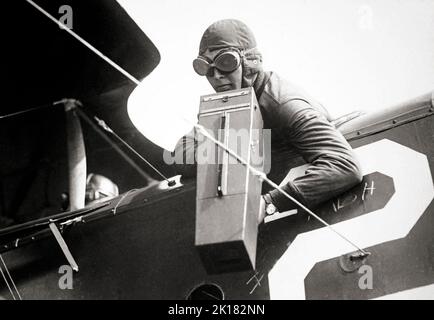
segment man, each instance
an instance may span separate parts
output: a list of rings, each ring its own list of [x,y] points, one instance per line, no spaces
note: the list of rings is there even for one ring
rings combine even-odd
[[[330,123],[327,111],[320,105],[299,89],[284,80],[274,72],[267,72],[262,69],[262,57],[256,46],[255,38],[247,26],[238,20],[229,19],[215,22],[203,34],[200,44],[199,54],[192,64],[195,70],[200,76],[205,76],[215,91],[220,92],[248,87],[254,88],[264,122],[264,129],[271,129],[271,146],[273,151],[286,147],[295,150],[309,165],[304,175],[286,183],[282,189],[309,208],[314,208],[319,204],[340,194],[361,182],[361,169],[350,146],[340,132]],[[278,211],[284,211],[297,207],[294,203],[277,190],[271,190],[263,195],[263,205],[266,209],[260,212],[259,223],[263,220],[265,213],[272,214]],[[192,134],[183,138],[184,144],[179,143],[177,148],[187,148],[187,157],[192,157]]]

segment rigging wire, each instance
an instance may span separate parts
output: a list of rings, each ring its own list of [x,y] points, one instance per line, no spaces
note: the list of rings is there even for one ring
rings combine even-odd
[[[17,288],[13,279],[10,274],[6,264],[5,263],[1,254],[0,253],[0,257],[2,264],[3,264],[7,274],[14,288],[19,300],[22,300],[22,298]],[[17,300],[14,294],[12,289],[9,284],[9,283],[6,278],[6,276],[3,271],[3,269],[0,264],[0,271],[3,277],[12,296],[14,300]]]
[[[25,109],[26,110],[21,110],[13,113],[2,115],[0,115],[0,120],[9,118],[23,114],[31,112],[36,111],[50,107],[53,107],[63,102],[61,101],[55,101],[57,102],[42,105]]]
[[[153,165],[140,154],[124,140],[118,135],[102,120],[95,116],[94,117],[95,120],[102,129],[110,133],[111,134],[126,147],[150,167],[161,177],[168,182],[169,186],[170,186],[174,185],[174,181],[169,180],[166,176],[162,173]]]
[[[10,286],[8,281],[7,280],[3,271],[3,269],[1,265],[0,266],[0,271],[7,286],[11,295],[12,295],[13,300],[17,300],[16,299],[12,290]]]
[[[102,120],[95,116],[92,117],[86,113],[79,105],[76,109],[80,117],[85,121],[105,140],[134,168],[143,176],[148,180],[149,184],[153,184],[155,180],[145,172],[115,143],[110,139],[106,133],[107,132],[112,135],[120,142],[125,146],[150,167],[160,176],[167,181],[169,185],[174,185],[174,182],[170,180],[154,166],[147,160],[143,157],[133,148],[125,141],[120,137]]]
[[[84,45],[92,51],[98,56],[104,60],[134,83],[139,86],[140,81],[105,55],[100,51],[69,28],[54,17],[41,7],[31,0],[25,0],[30,4],[47,17],[54,22],[61,28],[66,31]],[[138,153],[122,139],[114,132],[101,120],[95,117],[96,120],[101,127],[105,130],[111,133],[129,149],[137,156],[146,163],[159,175],[168,182],[168,185],[174,185],[174,182],[170,180],[164,175],[148,161],[144,158]]]
[[[208,133],[203,126],[192,123],[183,117],[183,120],[198,129],[202,134],[220,147],[248,168],[253,174],[258,176],[261,179],[269,184],[280,192],[286,197],[292,201],[339,236],[345,241],[362,253],[362,256],[368,256],[370,253],[362,249],[352,241],[342,234],[321,218],[305,206],[291,196],[272,181],[266,177],[264,173],[254,168],[248,163],[234,152],[210,135]],[[139,85],[140,81],[126,71],[78,35],[39,6],[31,0],[25,0],[33,6],[79,41],[100,57],[103,59],[137,85]]]
[[[112,66],[137,85],[139,85],[140,81],[125,70],[89,43],[78,35],[64,24],[59,21],[38,5],[31,0],[25,0],[30,4],[54,22],[62,29],[68,32],[72,36],[74,37],[80,42],[87,47]]]
[[[365,256],[369,255],[370,253],[362,249],[352,241],[342,234],[304,205],[298,201],[270,179],[266,177],[265,173],[262,172],[253,167],[244,159],[222,143],[211,136],[203,126],[198,124],[194,124],[194,127],[199,130],[202,134],[220,147],[226,152],[237,160],[250,170],[252,174],[258,176],[258,178],[268,183],[272,187],[276,189],[293,202],[331,230],[362,253]]]

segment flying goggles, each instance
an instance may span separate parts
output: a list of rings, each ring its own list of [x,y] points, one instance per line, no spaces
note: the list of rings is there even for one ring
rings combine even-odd
[[[232,49],[229,51],[224,51],[216,55],[213,62],[206,58],[200,56],[193,60],[193,67],[196,73],[202,76],[211,75],[214,67],[223,73],[230,73],[234,71],[240,66],[241,60],[240,53]]]

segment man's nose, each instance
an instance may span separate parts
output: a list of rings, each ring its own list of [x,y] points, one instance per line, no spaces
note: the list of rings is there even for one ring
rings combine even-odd
[[[213,77],[217,79],[219,79],[223,77],[224,76],[217,68],[213,67],[211,71],[212,78]]]

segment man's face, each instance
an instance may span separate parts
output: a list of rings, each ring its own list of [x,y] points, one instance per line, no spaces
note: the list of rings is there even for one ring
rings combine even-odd
[[[213,68],[207,76],[209,82],[216,92],[221,92],[231,90],[240,89],[242,82],[242,66],[241,64],[237,69],[230,73],[224,73],[218,70],[217,68]],[[221,51],[221,49],[211,51],[207,50],[203,55],[211,61],[214,61],[214,59]]]

